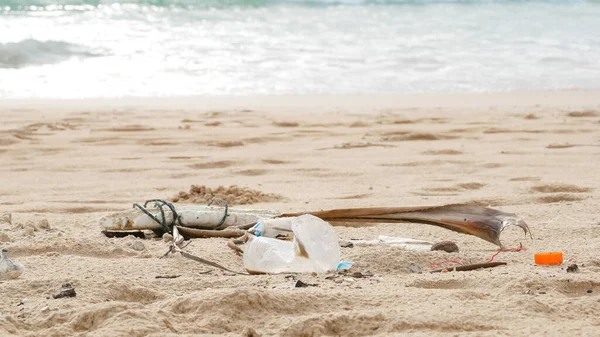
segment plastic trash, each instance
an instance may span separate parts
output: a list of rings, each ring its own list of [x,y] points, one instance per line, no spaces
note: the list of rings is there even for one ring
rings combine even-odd
[[[351,268],[353,264],[352,262],[346,261],[342,261],[338,264],[337,269],[338,270],[347,270]]]
[[[243,256],[244,268],[251,273],[282,273],[286,272],[309,273],[323,273],[337,269],[340,262],[340,250],[336,233],[330,224],[317,217],[310,215],[304,215],[297,217],[289,218],[293,235],[293,242],[280,240],[263,236],[253,237],[246,243]]]
[[[24,270],[24,266],[20,264],[14,262],[8,258],[7,253],[7,249],[3,248],[0,251],[0,280],[16,279],[22,274]]]
[[[255,226],[251,228],[251,232],[258,237],[263,237],[276,238],[287,237],[291,238],[293,236],[292,223],[295,217],[282,217],[284,218],[267,219],[263,219],[257,222]]]
[[[536,264],[541,265],[553,265],[562,264],[563,262],[563,256],[562,252],[541,252],[543,253],[538,253],[534,254],[534,260]]]

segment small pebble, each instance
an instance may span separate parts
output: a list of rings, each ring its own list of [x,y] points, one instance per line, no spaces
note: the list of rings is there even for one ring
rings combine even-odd
[[[417,265],[413,263],[411,263],[408,267],[411,272],[416,273],[422,273],[422,272],[421,268]]]
[[[47,219],[43,219],[39,221],[37,227],[40,229],[49,230],[50,228],[50,227],[49,223]]]
[[[173,237],[172,235],[168,233],[164,233],[162,237],[162,238],[165,243],[169,243],[173,242]]]
[[[335,280],[334,278],[334,282],[339,284],[343,283],[344,280],[340,278],[336,278]]]
[[[354,244],[352,242],[348,241],[340,241],[339,244],[340,247],[345,248],[353,248],[354,246]]]
[[[587,290],[588,295],[589,294],[593,293],[593,290],[589,289],[591,290]]]
[[[455,252],[459,252],[459,249],[456,243],[449,241],[443,241],[432,245],[431,250],[434,251],[439,250],[444,251],[450,253]]]
[[[145,245],[140,241],[135,241],[130,245],[131,249],[138,251],[142,251],[145,250]]]
[[[24,231],[23,232],[23,236],[28,237],[32,237],[36,234],[34,234],[34,229],[35,228],[27,226],[29,227],[25,227]]]
[[[36,223],[30,220],[28,220],[23,227],[24,229],[31,228],[35,231],[38,231],[39,228],[37,227]]]
[[[4,213],[0,215],[0,224],[3,223],[5,223],[9,225],[12,225],[12,214],[10,213]]]
[[[575,273],[579,271],[579,269],[577,264],[571,264],[567,269],[566,271],[569,273]]]
[[[354,272],[349,276],[352,276],[354,278],[361,278],[366,277],[360,272]]]
[[[306,283],[300,280],[297,280],[294,286],[296,288],[302,288],[311,286],[314,287],[318,286],[318,284],[312,284]]]
[[[41,311],[43,313],[45,313],[49,311],[49,308],[50,307],[46,306],[42,308]]]
[[[257,331],[250,327],[246,326],[243,330],[241,334],[242,337],[259,337],[262,335],[257,332]]]
[[[6,243],[7,242],[11,242],[13,241],[8,234],[2,232],[1,234],[0,232],[0,242]]]
[[[76,292],[74,288],[72,287],[70,283],[67,283],[62,285],[61,289],[59,294],[51,296],[55,299],[69,297],[74,297],[76,296]]]

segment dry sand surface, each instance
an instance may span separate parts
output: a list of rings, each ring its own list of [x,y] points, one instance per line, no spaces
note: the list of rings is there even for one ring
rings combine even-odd
[[[0,281],[0,336],[196,336],[205,334],[283,336],[457,335],[464,336],[598,335],[600,331],[600,215],[597,207],[600,194],[600,93],[594,91],[471,95],[245,97],[63,101],[0,101],[2,121],[0,128],[0,213],[12,213],[12,220],[0,222],[0,240],[14,261],[26,266],[19,279]],[[507,230],[501,238],[507,247],[526,246],[526,251],[500,253],[495,260],[509,263],[496,268],[464,272],[428,273],[434,264],[450,259],[465,263],[486,262],[498,248],[478,238],[427,225],[409,224],[381,224],[366,228],[335,227],[340,239],[374,239],[383,234],[438,242],[448,240],[458,243],[460,253],[413,251],[383,245],[342,248],[342,259],[355,262],[351,271],[374,275],[363,278],[340,276],[335,280],[307,275],[298,278],[314,287],[293,288],[295,281],[284,275],[243,276],[230,274],[175,255],[160,259],[168,247],[161,239],[107,238],[102,235],[97,220],[104,215],[131,208],[133,203],[155,198],[172,198],[194,185],[218,189],[235,205],[288,212],[353,207],[431,205],[475,201],[521,216],[531,226],[533,241],[516,228]],[[243,272],[242,260],[227,247],[224,239],[194,239],[185,250]],[[563,251],[564,265],[544,267],[533,264],[534,252]],[[77,297],[53,299],[64,283],[70,283],[77,291]],[[576,262],[580,272],[567,274],[566,267]],[[201,193],[184,201],[206,203]],[[419,265],[424,273],[411,273],[410,263]]]

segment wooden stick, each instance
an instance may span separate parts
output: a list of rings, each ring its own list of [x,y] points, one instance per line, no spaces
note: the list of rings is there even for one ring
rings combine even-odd
[[[490,268],[502,265],[506,265],[508,263],[504,262],[489,262],[487,263],[482,263],[466,265],[457,266],[445,268],[443,268],[431,271],[431,273],[435,273],[442,272],[445,270],[449,272],[452,271],[469,271],[478,269],[483,268]]]
[[[189,228],[188,227],[176,226],[182,236],[190,238],[235,238],[245,235],[246,231],[235,228],[227,228],[223,230],[205,230]]]

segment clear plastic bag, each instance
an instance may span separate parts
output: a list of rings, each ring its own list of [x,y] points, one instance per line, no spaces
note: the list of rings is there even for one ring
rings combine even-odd
[[[266,237],[252,237],[247,243],[244,249],[244,266],[250,273],[281,273],[286,272],[309,273],[324,273],[332,270],[336,270],[340,262],[340,253],[338,239],[333,227],[328,223],[317,217],[310,215],[304,215],[297,217],[291,218],[291,227],[293,234],[293,242]]]
[[[24,270],[24,266],[20,264],[14,262],[7,256],[8,254],[7,249],[1,247],[0,252],[0,280],[16,279],[22,274]]]

